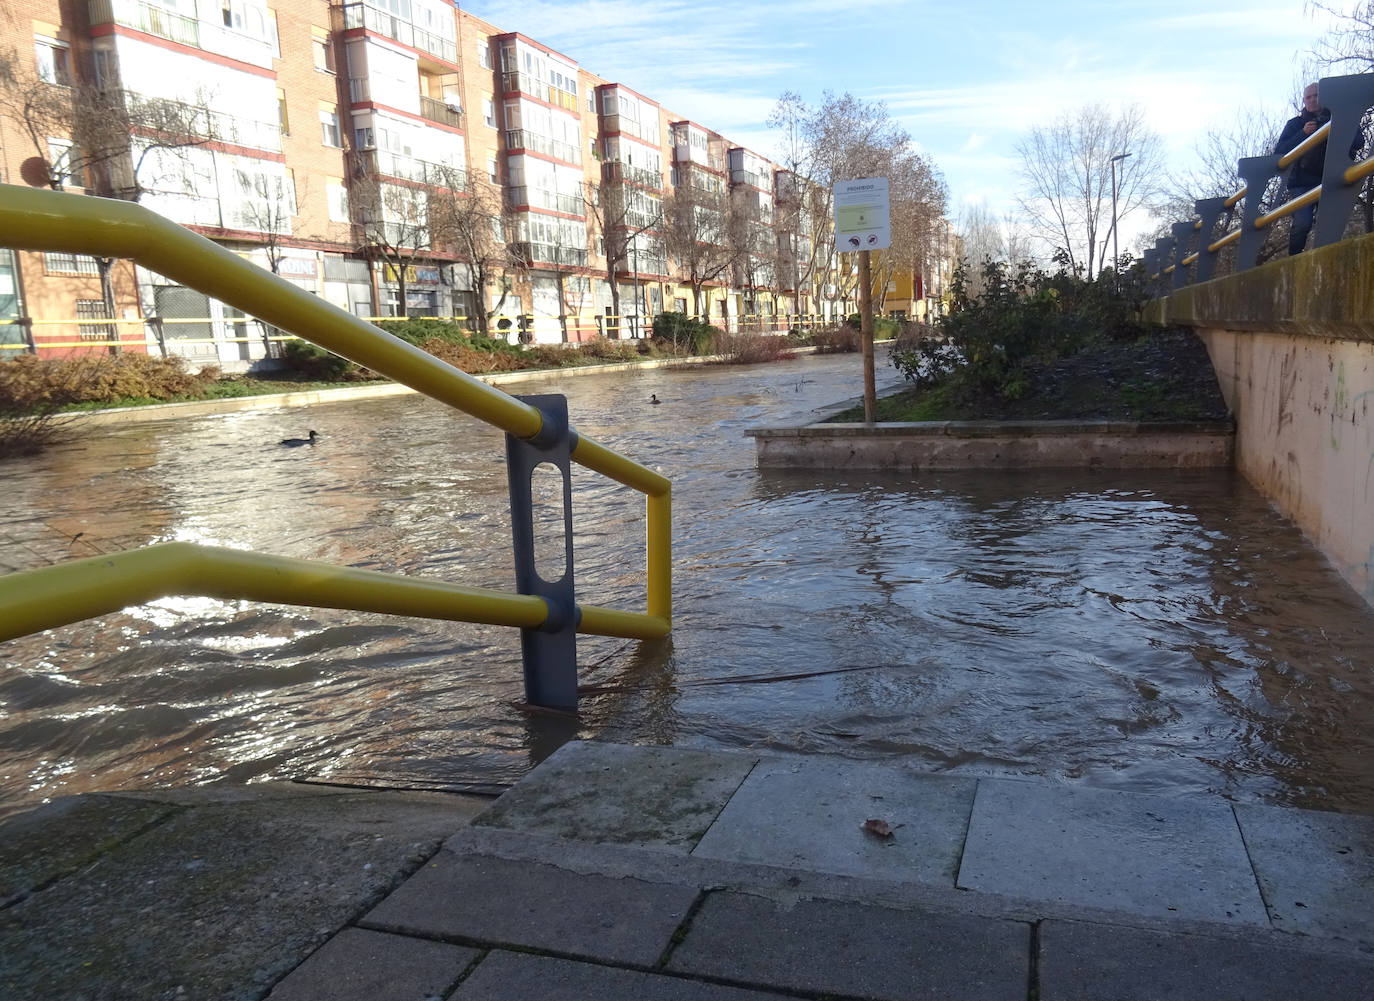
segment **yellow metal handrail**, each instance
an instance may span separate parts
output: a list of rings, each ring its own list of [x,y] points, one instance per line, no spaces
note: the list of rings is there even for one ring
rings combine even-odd
[[[29,251],[67,252],[128,259],[358,363],[523,440],[537,436],[544,422],[540,411],[266,271],[223,248],[134,203],[0,184],[0,233],[6,246]],[[381,574],[358,577],[362,571],[183,544],[175,544],[0,576],[0,639],[23,635],[147,600],[160,572],[174,586],[212,587],[204,567],[232,568],[237,598],[273,594],[266,600],[443,618],[462,618],[481,613],[475,621],[537,627],[549,614],[543,599]],[[579,632],[647,639],[665,636],[671,630],[671,484],[666,478],[590,439],[578,435],[571,459],[646,495],[647,612],[633,613],[582,605]],[[29,591],[42,587],[46,602],[29,601]],[[544,610],[531,618],[532,601]]]

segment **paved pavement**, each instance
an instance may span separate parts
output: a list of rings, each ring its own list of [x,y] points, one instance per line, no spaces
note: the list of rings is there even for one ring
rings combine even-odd
[[[902,999],[1182,999],[1360,999],[1374,997],[1374,818],[1085,789],[1044,782],[925,775],[897,765],[573,742],[490,806],[470,798],[295,786],[81,797],[8,822],[0,833],[0,998],[113,998],[404,999],[688,999],[760,1001],[771,998]],[[862,829],[868,820],[885,822],[891,838]]]

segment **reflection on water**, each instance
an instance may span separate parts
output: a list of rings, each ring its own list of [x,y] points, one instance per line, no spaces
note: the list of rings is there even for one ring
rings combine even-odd
[[[172,598],[0,647],[0,807],[90,789],[276,776],[453,789],[507,784],[572,736],[706,747],[773,748],[872,759],[897,758],[961,774],[1037,774],[1096,785],[1374,812],[1374,617],[1322,558],[1245,483],[1226,473],[994,473],[899,477],[757,472],[745,428],[800,415],[855,394],[861,363],[849,356],[753,368],[597,375],[521,386],[520,392],[566,391],[577,430],[662,471],[674,481],[675,634],[659,644],[584,637],[578,645],[586,693],[580,722],[522,715],[518,634],[500,628],[194,598]],[[0,571],[178,538],[510,590],[514,588],[501,435],[419,397],[290,409],[89,431],[84,440],[3,468],[11,504],[0,532]],[[574,553],[581,601],[641,609],[644,589],[643,498],[574,466]],[[323,435],[315,448],[281,449],[275,443],[310,426]]]

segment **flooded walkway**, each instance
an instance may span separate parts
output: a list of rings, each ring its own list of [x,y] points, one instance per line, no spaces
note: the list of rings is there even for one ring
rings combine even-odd
[[[563,732],[521,715],[518,636],[493,628],[201,599],[169,600],[0,646],[0,798],[8,807],[64,792],[293,777],[427,789],[504,788],[570,736],[697,748],[791,751],[913,766],[964,777],[1044,777],[1078,786],[1374,813],[1374,616],[1299,533],[1243,482],[1227,473],[953,474],[907,479],[758,472],[745,428],[806,416],[858,392],[860,360],[841,355],[759,367],[607,374],[523,384],[517,392],[566,392],[577,429],[664,473],[674,481],[675,635],[660,646],[582,639],[583,719]],[[0,527],[0,570],[169,540],[195,541],[510,589],[512,580],[501,436],[416,396],[107,429],[3,471],[11,503]],[[637,608],[643,601],[642,499],[581,469],[573,479],[579,598],[599,604]],[[320,430],[316,448],[278,449],[277,440]]]

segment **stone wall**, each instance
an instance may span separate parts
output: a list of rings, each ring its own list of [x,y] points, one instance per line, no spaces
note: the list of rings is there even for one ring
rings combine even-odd
[[[1207,345],[1224,395],[1236,421],[1236,468],[1301,527],[1366,601],[1374,605],[1374,376],[1374,237],[1373,233],[1176,292],[1146,305],[1145,316],[1155,322],[1191,325]]]

